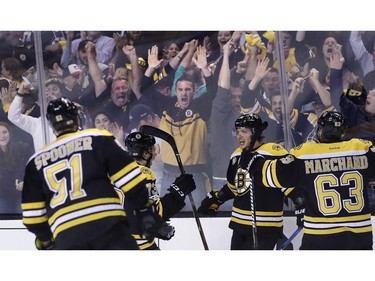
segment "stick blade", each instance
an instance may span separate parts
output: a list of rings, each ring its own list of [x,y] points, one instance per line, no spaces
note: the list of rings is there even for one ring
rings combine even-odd
[[[145,134],[154,136],[164,140],[171,145],[172,149],[176,152],[177,151],[177,147],[174,138],[170,134],[156,127],[147,125],[142,125],[140,128],[140,132]]]

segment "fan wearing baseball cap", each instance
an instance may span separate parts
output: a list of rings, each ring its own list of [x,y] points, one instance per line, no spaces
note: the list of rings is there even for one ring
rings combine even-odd
[[[143,125],[148,125],[156,127],[159,127],[160,119],[158,115],[154,113],[152,109],[148,106],[140,103],[136,105],[131,109],[129,113],[129,117],[130,123],[128,128],[128,132],[139,131],[139,128]]]
[[[82,93],[82,87],[81,87],[83,78],[82,71],[77,64],[70,64],[67,68],[63,69],[62,80],[63,78],[64,88],[64,96],[68,97],[71,101],[77,102],[79,101],[79,97]]]

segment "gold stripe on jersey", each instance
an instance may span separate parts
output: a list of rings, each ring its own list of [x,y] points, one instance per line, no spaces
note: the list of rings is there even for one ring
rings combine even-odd
[[[120,200],[119,198],[101,198],[97,199],[89,200],[64,207],[54,213],[49,219],[49,224],[52,225],[59,218],[64,215],[75,211],[84,209],[90,207],[96,207],[101,205],[104,206],[108,204],[110,204],[121,205]]]
[[[119,188],[126,193],[141,182],[146,179],[146,177],[141,171],[139,168],[138,164],[134,161],[110,177],[111,181]]]
[[[39,202],[23,203],[21,205],[23,210],[24,209],[30,210],[35,209],[44,209],[46,205],[44,201],[43,202]]]
[[[313,230],[304,228],[304,233],[308,234],[319,235],[333,234],[345,232],[361,233],[372,232],[372,226],[369,226],[360,228],[342,227],[333,229],[325,230]]]
[[[234,185],[228,182],[227,181],[227,185],[232,192],[236,195],[238,195],[237,191],[237,187]]]
[[[24,224],[29,224],[29,225],[33,224],[37,224],[46,222],[48,221],[48,217],[49,216],[45,215],[38,217],[29,217],[31,218],[24,217],[26,216],[26,212],[23,212],[23,217],[24,215],[23,219],[22,220]]]
[[[249,108],[245,108],[241,106],[241,114],[259,114],[261,111],[262,107],[257,99],[256,100],[255,104],[251,107]]]
[[[283,188],[281,189],[285,196],[287,196],[295,189],[293,188]]]
[[[111,176],[110,178],[112,182],[116,182],[117,181],[122,177],[127,174],[138,168],[139,170],[139,167],[137,163],[135,162],[133,162],[123,168],[119,171]],[[138,172],[141,173],[140,169]]]
[[[299,113],[297,109],[293,109],[290,115],[290,120],[291,128],[295,128],[296,125],[299,117]]]
[[[124,193],[121,189],[115,188],[114,189],[116,192],[120,200],[120,204],[124,207],[125,199],[125,195]]]
[[[266,160],[263,166],[262,171],[262,182],[265,187],[282,188],[282,187],[277,178],[276,173],[276,160]]]
[[[358,221],[371,220],[371,214],[362,214],[364,215],[360,215],[345,217],[336,217],[332,218],[326,217],[318,217],[304,216],[305,220],[309,221],[310,222],[318,222],[316,223],[323,222],[349,222]]]
[[[45,206],[45,202],[33,202],[31,203],[25,203],[21,204],[22,209],[23,219],[22,220],[24,224],[37,224],[46,222],[48,219],[47,212]]]
[[[82,211],[77,211],[76,213],[70,214],[60,222],[59,220],[57,225],[51,225],[51,229],[54,239],[62,232],[70,228],[86,223],[108,217],[115,216],[125,216],[125,213],[121,205],[112,205],[107,207],[112,209],[105,210],[104,208],[100,208],[92,207],[93,208],[86,211],[91,212],[97,212],[92,214],[87,215]],[[118,206],[119,210],[113,210],[113,207],[117,207]],[[76,218],[74,216],[80,216]]]
[[[291,128],[295,128],[299,117],[299,113],[297,109],[293,109],[289,116],[289,121]],[[273,112],[273,111],[267,108],[264,108],[266,113],[267,114],[269,118],[278,122],[278,121]]]
[[[368,232],[372,232],[371,218],[371,214],[365,214],[361,215],[340,217],[329,218],[331,217],[318,217],[304,216],[304,233],[316,235],[332,234],[337,233],[346,232],[361,233]]]
[[[263,211],[257,211],[255,212],[256,216],[256,225],[258,226],[271,227],[282,227],[283,225],[283,211],[275,212],[269,211],[271,212]],[[232,211],[232,215],[230,220],[237,223],[244,225],[252,225],[252,212],[248,210],[243,210],[233,206]]]
[[[151,247],[155,244],[155,240],[149,241],[146,238],[145,240],[145,236],[137,234],[132,234],[133,237],[136,241],[141,251],[142,250],[146,250]]]

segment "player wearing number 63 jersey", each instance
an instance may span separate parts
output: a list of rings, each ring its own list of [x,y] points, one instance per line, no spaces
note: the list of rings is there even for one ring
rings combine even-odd
[[[148,202],[148,194],[146,186],[146,178],[141,172],[137,164],[115,140],[112,134],[104,130],[93,129],[79,130],[80,120],[77,106],[66,98],[60,98],[49,103],[47,110],[47,117],[57,136],[56,140],[33,155],[27,164],[25,173],[22,197],[23,222],[29,231],[36,235],[36,245],[38,249],[50,249],[54,243],[57,249],[139,249],[129,230],[124,209],[116,192],[114,186],[122,190],[133,205],[135,210],[144,210]],[[142,214],[150,214],[145,210]],[[147,218],[149,223],[153,222]]]
[[[358,139],[353,139],[349,141],[341,141],[342,136],[346,127],[345,121],[341,113],[335,112],[326,112],[318,119],[317,134],[318,143],[305,143],[291,150],[289,155],[279,160],[268,160],[258,157],[248,169],[252,172],[256,172],[256,178],[262,181],[265,186],[270,187],[295,186],[303,188],[306,194],[305,201],[304,233],[300,249],[316,249],[321,250],[342,249],[340,250],[351,249],[361,250],[372,249],[373,239],[371,220],[371,214],[369,209],[366,185],[370,174],[374,174],[375,164],[375,149],[371,142]]]

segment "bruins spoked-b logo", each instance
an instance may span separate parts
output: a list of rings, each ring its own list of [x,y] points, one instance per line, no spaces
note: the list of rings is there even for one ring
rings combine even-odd
[[[189,118],[189,116],[190,118],[193,114],[192,110],[189,109],[185,111],[185,116]]]
[[[251,188],[252,188],[252,180],[250,177],[249,171],[240,167],[239,167],[236,174],[235,180],[235,184],[237,191],[238,194],[243,194]]]

